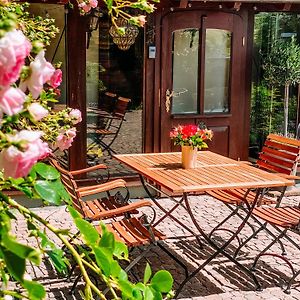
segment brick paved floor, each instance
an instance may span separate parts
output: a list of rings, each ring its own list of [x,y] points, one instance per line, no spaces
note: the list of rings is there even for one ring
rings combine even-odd
[[[251,280],[223,256],[219,256],[185,286],[180,296],[181,299],[243,299],[247,300],[256,299],[300,299],[300,285],[296,282],[293,286],[291,295],[286,295],[279,287],[291,272],[281,260],[272,258],[264,258],[258,266],[257,275],[264,288],[263,292],[255,292]],[[200,250],[194,238],[173,222],[168,219],[158,227],[171,238],[166,241],[166,247],[176,255],[184,260],[191,270],[205,259],[212,253],[212,249],[206,245]],[[78,293],[74,296],[69,295],[71,283],[66,282],[64,278],[59,278],[45,259],[40,267],[29,266],[29,272],[31,276],[39,279],[45,286],[48,292],[48,299],[80,299]],[[223,204],[206,196],[193,196],[190,201],[194,212],[202,227],[207,231],[220,221],[229,211]],[[175,280],[175,289],[184,278],[184,272],[176,263],[157,247],[146,256],[154,270],[165,269],[171,272]],[[75,229],[69,216],[64,207],[46,207],[34,209],[42,216],[46,218],[57,227]],[[260,249],[269,243],[270,239],[265,233],[261,233],[258,238],[253,240],[240,254],[239,259],[242,264],[249,266]],[[17,220],[14,228],[18,237],[29,244],[34,245],[34,241],[25,235],[26,225],[21,217]],[[300,270],[300,257],[295,248],[286,243],[288,254],[293,260],[296,270]],[[191,222],[184,210],[181,208],[176,211],[176,216],[192,228]],[[225,232],[218,232],[214,239],[220,243],[227,238]],[[135,272],[141,276],[145,264],[145,260],[136,267]],[[285,198],[285,202],[296,203],[300,198],[294,197]],[[241,237],[245,238],[252,230],[248,227],[243,230]],[[163,205],[167,206],[171,205],[171,200],[161,199]],[[233,219],[228,226],[237,226],[239,219]],[[274,246],[273,250],[279,253],[279,247]],[[138,251],[133,251],[132,256],[136,255]],[[83,287],[82,281],[77,288]],[[230,247],[231,251],[237,243]],[[158,217],[162,213],[157,211]]]

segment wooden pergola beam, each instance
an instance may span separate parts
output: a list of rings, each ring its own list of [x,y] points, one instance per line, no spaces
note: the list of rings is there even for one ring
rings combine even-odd
[[[182,8],[187,8],[188,2],[188,0],[180,0],[180,4],[179,7]]]

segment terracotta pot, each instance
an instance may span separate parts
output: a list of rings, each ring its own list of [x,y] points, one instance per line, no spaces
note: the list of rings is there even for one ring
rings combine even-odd
[[[193,148],[192,146],[182,146],[182,166],[185,170],[186,169],[196,168],[197,160],[197,148]]]

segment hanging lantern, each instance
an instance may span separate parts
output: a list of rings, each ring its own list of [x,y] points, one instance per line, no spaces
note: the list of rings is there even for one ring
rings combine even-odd
[[[132,25],[128,23],[128,21],[122,18],[120,18],[116,20],[116,22],[117,26],[125,28],[125,33],[121,34],[115,26],[111,26],[109,32],[113,39],[113,42],[117,45],[119,49],[124,50],[124,51],[129,49],[132,44],[134,43],[139,31],[137,27]]]

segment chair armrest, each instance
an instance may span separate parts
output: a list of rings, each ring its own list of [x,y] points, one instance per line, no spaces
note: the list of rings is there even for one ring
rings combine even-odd
[[[132,211],[139,208],[148,206],[152,206],[153,204],[151,201],[147,200],[140,200],[140,201],[128,204],[115,209],[104,211],[92,217],[96,219],[108,218],[116,216],[119,216]]]
[[[85,173],[91,172],[99,169],[105,169],[109,168],[105,165],[103,164],[99,164],[97,165],[83,169],[82,169],[71,171],[69,172],[73,175],[79,175]]]
[[[120,188],[126,188],[126,183],[124,180],[120,179],[116,180],[96,185],[93,185],[79,188],[76,190],[79,194],[82,197],[108,191],[113,189]]]

